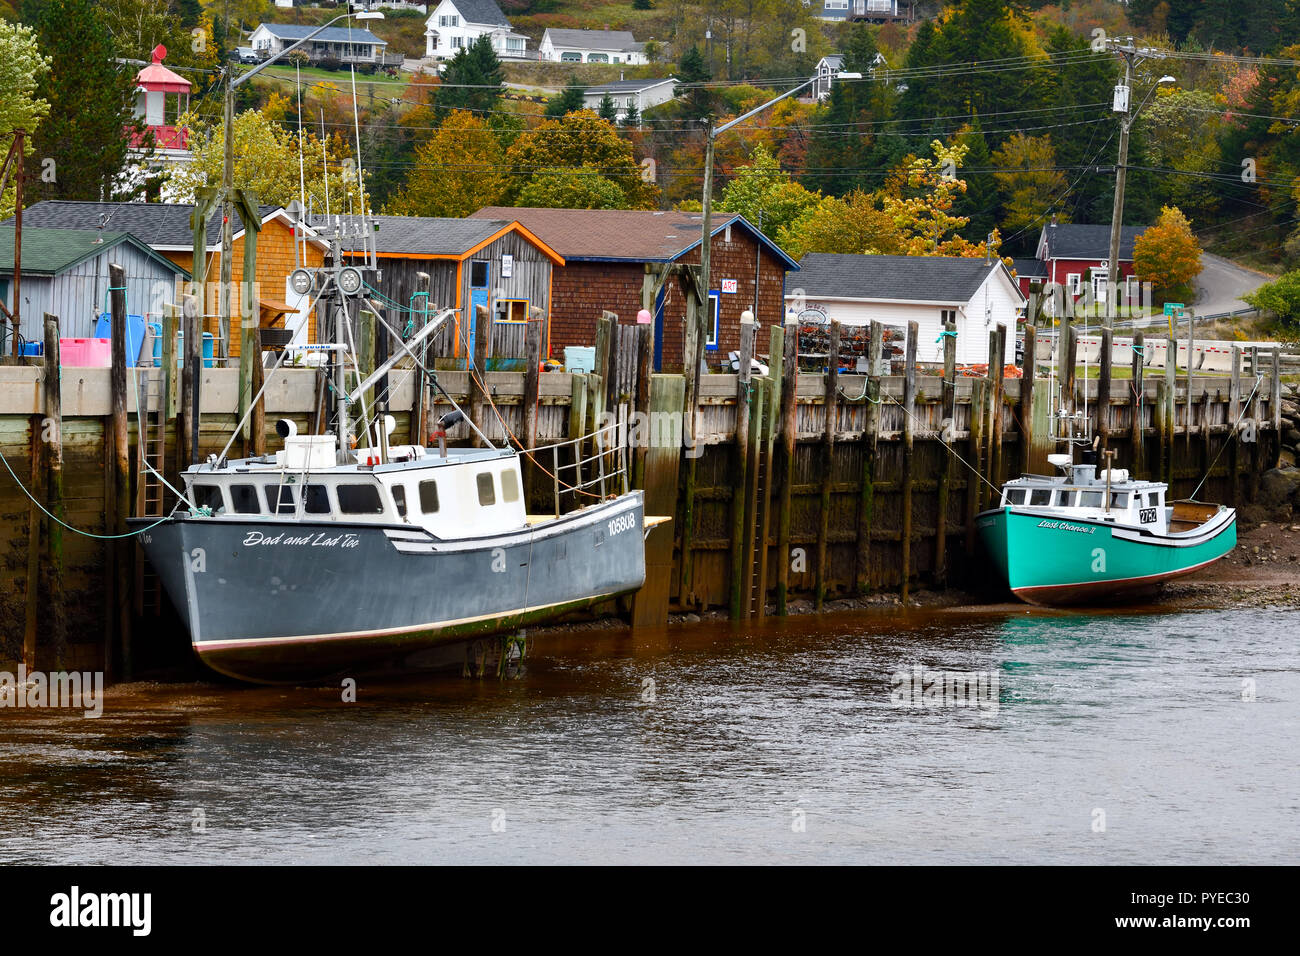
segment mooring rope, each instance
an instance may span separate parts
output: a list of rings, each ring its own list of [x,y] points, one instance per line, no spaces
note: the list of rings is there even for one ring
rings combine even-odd
[[[1207,468],[1205,473],[1189,498],[1194,500],[1209,477],[1218,461],[1232,442],[1236,440],[1239,433],[1239,425],[1244,418],[1263,378],[1257,371],[1255,383],[1250,394],[1246,399],[1238,416],[1237,421],[1233,423],[1229,440],[1223,444],[1215,458]],[[1208,427],[1207,423],[1203,423],[1203,427]]]

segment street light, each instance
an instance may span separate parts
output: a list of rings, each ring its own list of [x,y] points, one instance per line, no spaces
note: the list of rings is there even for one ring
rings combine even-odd
[[[223,172],[221,196],[222,210],[220,314],[220,331],[225,339],[226,353],[229,358],[231,255],[233,240],[233,226],[231,220],[233,188],[233,130],[234,90],[277,61],[306,44],[338,21],[349,18],[360,20],[382,20],[385,16],[379,11],[361,10],[342,14],[328,21],[297,41],[239,76],[234,76],[227,66],[223,129],[224,141]],[[195,230],[206,228],[206,223],[195,223]],[[246,275],[245,281],[251,287],[254,278]],[[196,274],[201,265],[196,263]]]
[[[1130,130],[1135,119],[1159,86],[1177,81],[1174,77],[1166,75],[1161,78],[1135,110],[1129,110],[1134,66],[1140,60],[1150,58],[1163,58],[1165,54],[1145,48],[1136,49],[1130,37],[1127,46],[1116,45],[1116,49],[1125,60],[1125,75],[1123,83],[1116,87],[1113,112],[1122,113],[1115,190],[1108,252],[1105,321],[1106,327],[1113,327],[1115,312],[1118,302],[1118,266]]]
[[[737,125],[818,82],[820,75],[814,76],[751,110],[718,127],[708,126],[706,138],[702,208],[700,287],[696,289],[696,300],[703,299],[696,316],[695,352],[685,358],[691,363],[687,377],[687,408],[692,407],[698,388],[699,366],[701,360],[710,284],[712,175],[716,137]],[[861,80],[863,74],[856,72],[837,72],[833,78],[847,80]],[[690,427],[694,429],[694,416],[690,416]]]

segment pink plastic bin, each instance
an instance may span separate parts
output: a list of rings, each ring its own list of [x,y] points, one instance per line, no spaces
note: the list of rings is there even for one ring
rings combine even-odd
[[[60,360],[62,365],[85,367],[111,367],[111,340],[106,338],[60,338]]]

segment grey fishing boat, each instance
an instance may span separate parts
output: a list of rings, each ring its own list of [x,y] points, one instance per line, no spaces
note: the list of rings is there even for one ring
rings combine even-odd
[[[200,464],[182,473],[191,507],[139,535],[141,542],[188,627],[194,651],[212,669],[250,682],[318,679],[407,659],[417,652],[478,636],[506,633],[637,590],[645,580],[643,498],[635,490],[558,517],[525,514],[518,453],[499,449],[445,449],[443,454],[417,446],[393,447],[386,464],[311,465],[312,454],[328,436],[293,436],[275,456]]]
[[[401,350],[353,388],[334,387],[333,433],[300,436],[292,420],[277,423],[284,449],[268,455],[232,460],[217,454],[182,471],[176,510],[166,519],[132,519],[141,544],[188,628],[193,649],[204,663],[220,673],[255,682],[319,680],[394,665],[434,662],[440,652],[481,636],[505,634],[636,591],[645,581],[644,541],[647,526],[669,519],[645,519],[642,492],[626,490],[626,457],[611,451],[610,429],[564,443],[586,470],[564,488],[580,507],[562,514],[558,472],[554,514],[530,515],[526,512],[520,451],[495,447],[443,390],[453,409],[439,419],[436,448],[388,444],[395,423],[382,402],[388,373],[403,356],[436,381],[423,362],[418,345],[455,313],[446,309],[410,339],[394,338]],[[331,273],[306,279],[334,302],[337,341],[349,341],[349,293],[363,284],[336,266]],[[486,447],[447,448],[446,429],[463,421]],[[334,383],[359,379],[356,362],[345,364],[345,347],[335,344]],[[372,416],[362,397],[374,386],[381,397]],[[355,447],[358,434],[368,439],[368,447]]]

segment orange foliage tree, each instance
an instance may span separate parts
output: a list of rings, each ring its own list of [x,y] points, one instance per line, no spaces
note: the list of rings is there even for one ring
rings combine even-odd
[[[1185,297],[1191,290],[1191,283],[1202,270],[1200,245],[1192,231],[1190,222],[1177,207],[1164,206],[1156,222],[1136,238],[1134,246],[1134,268],[1140,280],[1152,283],[1158,295]]]

